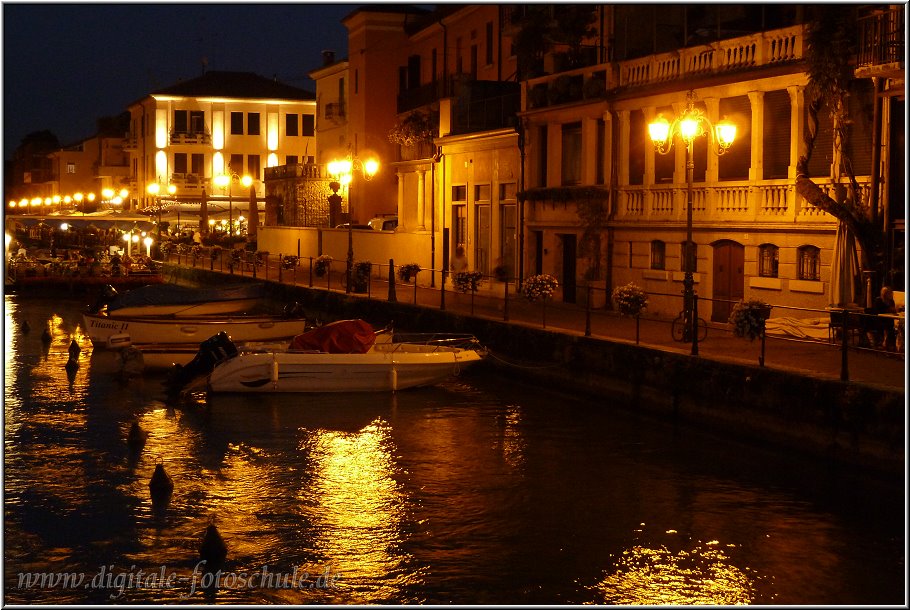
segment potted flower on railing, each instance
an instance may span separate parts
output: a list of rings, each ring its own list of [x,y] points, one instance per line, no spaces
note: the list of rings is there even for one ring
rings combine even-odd
[[[482,282],[483,276],[481,272],[477,271],[461,271],[452,274],[452,280],[454,288],[462,293],[466,293],[470,290],[472,293],[477,291]]]
[[[288,270],[295,268],[298,265],[299,259],[297,256],[292,255],[288,255],[283,257],[282,261],[282,265],[283,269]]]
[[[353,264],[351,274],[352,292],[367,292],[369,284],[372,265],[371,261],[358,261]]]
[[[639,344],[640,332],[640,317],[641,313],[647,306],[648,298],[643,289],[632,282],[625,285],[613,289],[612,293],[612,297],[621,316],[634,317],[636,322],[636,344]]]
[[[615,288],[612,293],[612,297],[621,316],[640,317],[641,313],[647,306],[648,299],[644,290],[635,284],[631,282],[626,285]]]
[[[729,318],[729,322],[733,327],[733,334],[738,337],[748,337],[752,342],[755,338],[763,336],[765,328],[765,321],[770,317],[771,305],[757,299],[753,299],[748,301],[741,301],[735,304],[732,310]]]
[[[323,277],[327,274],[334,259],[328,255],[320,255],[315,259],[314,266],[314,274],[318,277]]]
[[[543,326],[546,327],[546,302],[551,299],[559,284],[554,276],[547,274],[530,275],[522,284],[522,293],[527,300],[533,302],[538,300],[542,301],[542,318]]]
[[[401,281],[408,283],[412,277],[416,278],[417,274],[421,271],[421,267],[416,263],[408,263],[410,264],[401,265],[398,270],[398,274]]]

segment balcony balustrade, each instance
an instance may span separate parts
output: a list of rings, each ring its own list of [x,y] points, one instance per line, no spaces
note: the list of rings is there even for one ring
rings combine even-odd
[[[194,144],[211,145],[211,134],[203,131],[193,132],[182,132],[172,131],[170,134],[170,145],[192,145]]]
[[[569,103],[577,103],[602,96],[606,90],[619,87],[630,88],[682,81],[697,76],[717,75],[747,69],[784,64],[801,60],[804,54],[804,26],[799,25],[714,42],[620,62],[599,64],[531,79],[523,83],[524,109],[542,108]]]

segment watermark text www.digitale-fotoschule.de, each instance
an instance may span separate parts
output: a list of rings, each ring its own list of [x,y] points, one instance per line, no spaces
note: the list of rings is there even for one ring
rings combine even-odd
[[[17,589],[76,589],[109,591],[109,598],[114,600],[123,598],[128,591],[151,590],[179,590],[178,596],[184,600],[199,591],[209,590],[272,589],[313,590],[334,588],[342,575],[330,564],[315,570],[295,566],[286,571],[272,570],[266,565],[252,571],[209,571],[206,567],[206,560],[197,562],[190,574],[182,574],[163,565],[153,570],[144,570],[133,565],[128,569],[117,569],[112,565],[102,565],[95,574],[80,572],[21,572],[17,574]]]

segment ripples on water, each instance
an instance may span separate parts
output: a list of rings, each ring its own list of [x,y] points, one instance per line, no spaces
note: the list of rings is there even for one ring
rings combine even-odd
[[[225,395],[182,410],[165,406],[158,377],[120,381],[112,353],[95,352],[81,331],[78,305],[5,297],[5,602],[59,603],[157,602],[388,603],[584,604],[904,603],[903,482],[866,481],[791,454],[729,442],[610,408],[609,396],[599,404],[514,384],[478,372],[434,388],[375,395]],[[229,544],[224,590],[190,591],[203,532],[212,519]],[[87,580],[108,574],[110,588],[80,587],[22,588],[18,580],[24,572],[85,574]],[[310,589],[239,586],[265,567],[280,583],[309,572],[308,584],[320,576],[331,586]],[[174,495],[164,508],[152,504],[147,483],[159,461],[175,481]],[[181,579],[168,589],[123,587],[129,575],[161,571]],[[140,454],[131,454],[124,440],[134,419],[150,434]],[[63,367],[71,338],[81,345],[80,368],[68,377]],[[52,344],[44,347],[40,338],[44,321],[52,327]],[[22,320],[30,320],[31,332],[21,332]]]

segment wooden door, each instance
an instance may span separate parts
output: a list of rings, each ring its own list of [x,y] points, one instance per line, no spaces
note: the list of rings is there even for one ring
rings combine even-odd
[[[743,298],[744,292],[744,246],[736,242],[728,240],[723,240],[714,244],[713,283],[713,298],[737,301]],[[734,303],[714,301],[713,306],[712,321],[719,322],[727,322]]]

